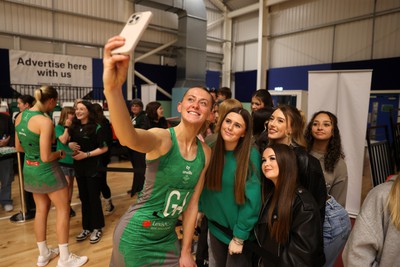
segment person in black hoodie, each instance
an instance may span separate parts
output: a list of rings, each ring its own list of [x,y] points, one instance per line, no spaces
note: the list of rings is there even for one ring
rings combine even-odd
[[[262,172],[264,176],[262,180],[262,199],[263,205],[260,214],[259,220],[254,229],[258,245],[261,247],[262,253],[257,265],[261,267],[288,266],[322,266],[324,261],[324,253],[323,248],[321,224],[318,206],[313,197],[298,181],[298,173],[296,155],[292,148],[284,144],[277,144],[269,145],[264,151],[262,157]]]

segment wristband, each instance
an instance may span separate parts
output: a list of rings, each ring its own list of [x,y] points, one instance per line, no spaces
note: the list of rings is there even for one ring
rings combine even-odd
[[[90,152],[87,152],[86,154],[88,159],[90,156]]]
[[[244,240],[240,239],[236,237],[233,237],[232,241],[233,240],[235,244],[239,245],[243,245],[244,244]]]

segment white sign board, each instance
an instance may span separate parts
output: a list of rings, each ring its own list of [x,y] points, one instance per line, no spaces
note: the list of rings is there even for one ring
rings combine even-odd
[[[142,84],[141,87],[141,99],[143,103],[144,107],[146,107],[146,106],[149,102],[156,101],[157,84]]]
[[[57,86],[92,87],[92,60],[91,58],[42,53],[14,50],[10,50],[10,76],[11,84],[43,84]]]

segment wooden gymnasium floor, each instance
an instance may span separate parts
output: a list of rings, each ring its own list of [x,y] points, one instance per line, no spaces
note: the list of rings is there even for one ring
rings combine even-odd
[[[112,236],[115,225],[121,215],[125,212],[128,207],[135,199],[130,197],[127,193],[131,186],[133,173],[113,172],[108,172],[108,183],[111,188],[113,203],[117,210],[113,214],[105,217],[105,222],[106,226],[103,230],[103,236],[100,242],[96,244],[90,244],[88,239],[81,242],[76,242],[75,237],[82,230],[81,225],[81,210],[80,201],[78,197],[78,190],[75,183],[75,188],[72,200],[72,205],[77,215],[70,220],[70,250],[74,253],[80,255],[85,255],[89,257],[89,262],[84,266],[97,267],[101,267],[108,266],[112,248]],[[14,203],[14,210],[11,212],[5,212],[0,206],[0,266],[9,267],[21,267],[36,266],[38,251],[36,244],[34,233],[34,224],[32,220],[22,223],[12,223],[9,218],[20,211],[20,199],[18,178],[16,175],[12,187],[12,196]],[[47,234],[48,244],[53,247],[57,246],[55,231],[55,211],[53,207],[49,214]],[[128,160],[121,162],[113,162],[108,166],[112,167],[130,168],[131,164]],[[57,258],[46,266],[53,267],[57,265]]]
[[[108,183],[111,189],[113,202],[116,210],[113,214],[105,217],[106,225],[103,231],[103,236],[100,242],[96,244],[90,244],[88,240],[80,242],[75,241],[75,237],[82,230],[81,225],[81,215],[80,202],[77,194],[78,192],[75,181],[75,188],[72,201],[72,205],[77,214],[70,222],[70,250],[79,255],[85,255],[89,257],[89,262],[84,266],[97,267],[101,267],[108,266],[112,248],[112,236],[115,225],[121,215],[125,212],[128,207],[135,199],[130,197],[126,191],[131,188],[132,178],[132,173],[116,172],[108,172]],[[0,207],[0,267],[7,267],[16,266],[21,267],[36,266],[36,262],[38,254],[34,233],[34,225],[32,220],[22,223],[14,223],[10,222],[9,217],[21,211],[18,178],[16,175],[12,187],[12,195],[14,202],[14,210],[11,212],[6,212]],[[54,208],[49,212],[47,235],[49,245],[53,247],[57,246],[55,234],[55,212]],[[109,167],[131,168],[130,161],[120,161],[113,156],[113,160]],[[368,177],[363,177],[362,201],[372,186]],[[57,258],[46,266],[53,267],[57,265]],[[336,266],[341,266],[341,261],[339,260]]]

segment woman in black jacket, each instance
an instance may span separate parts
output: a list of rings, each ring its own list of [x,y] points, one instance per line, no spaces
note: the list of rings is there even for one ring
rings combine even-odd
[[[280,105],[273,113],[268,121],[267,130],[269,144],[276,144],[276,143],[288,145],[294,150],[297,159],[299,183],[312,194],[319,208],[321,221],[323,223],[325,216],[325,203],[327,199],[327,194],[324,175],[319,162],[316,158],[310,155],[306,150],[306,143],[304,135],[305,122],[300,112],[296,107],[288,105]]]
[[[324,257],[319,209],[312,195],[303,187],[299,185],[296,159],[296,155],[292,148],[283,144],[272,144],[263,152],[262,161],[262,171],[265,177],[262,182],[262,196],[263,204],[258,223],[254,228],[257,241],[263,252],[258,264],[259,267],[269,266],[322,266],[324,262]]]

